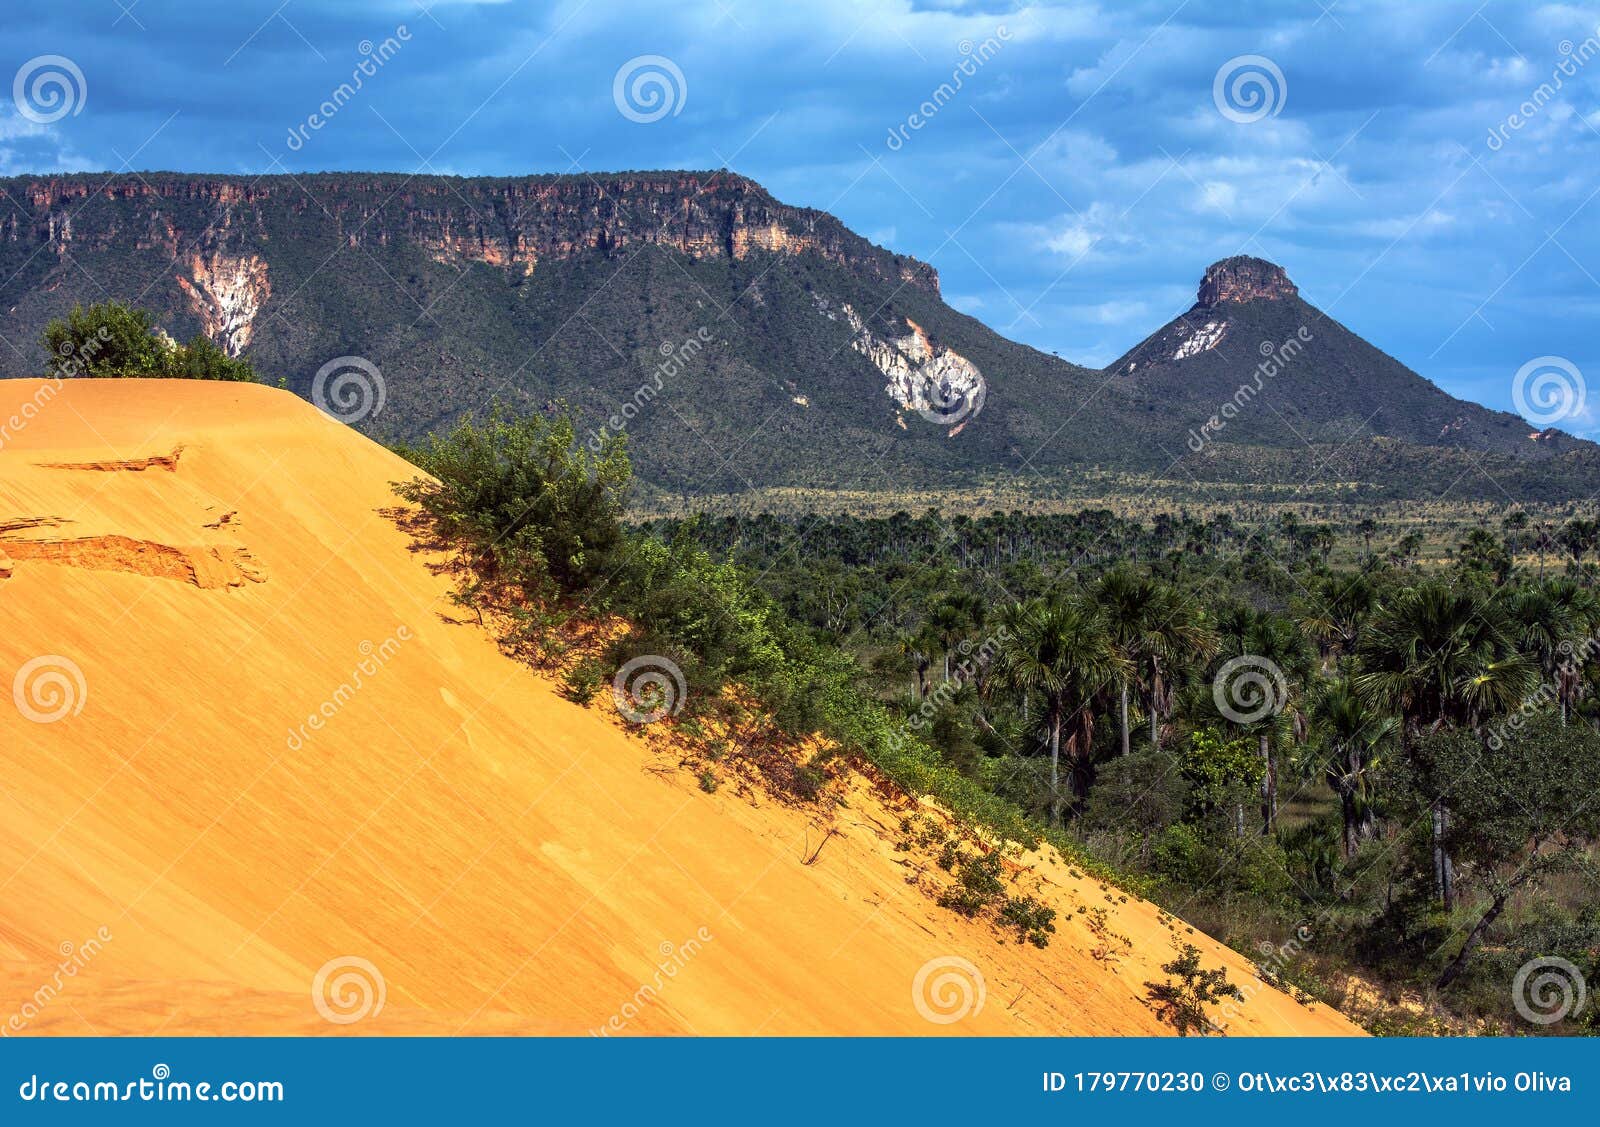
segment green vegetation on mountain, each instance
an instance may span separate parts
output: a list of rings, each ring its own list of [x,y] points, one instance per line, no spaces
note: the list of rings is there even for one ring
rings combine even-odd
[[[1589,497],[1600,484],[1600,448],[1451,397],[1304,301],[1280,269],[1253,259],[1227,259],[1208,272],[1196,305],[1099,372],[1009,341],[943,302],[931,267],[869,244],[826,213],[781,204],[750,180],[725,172],[642,172],[601,175],[469,179],[389,175],[24,177],[0,181],[15,206],[0,222],[0,336],[28,342],[75,305],[113,298],[146,308],[178,340],[202,336],[308,398],[318,370],[341,356],[362,356],[384,373],[386,403],[360,426],[387,441],[413,441],[497,400],[525,413],[568,402],[581,437],[620,422],[639,473],[635,502],[665,507],[705,496],[781,488],[896,494],[930,490],[1022,490],[1043,499],[1078,494],[1085,479],[1116,474],[1226,498],[1242,484],[1311,498],[1566,501]],[[982,373],[984,400],[959,426],[930,420],[887,389],[897,379],[914,385],[935,370],[896,345],[920,336],[929,351]],[[0,375],[38,375],[47,362],[42,348],[28,355],[0,349]]]

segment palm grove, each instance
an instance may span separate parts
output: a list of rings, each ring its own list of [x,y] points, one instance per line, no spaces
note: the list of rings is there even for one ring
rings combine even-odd
[[[864,685],[903,716],[944,762],[1127,874],[1163,903],[1247,951],[1296,925],[1315,934],[1305,974],[1343,969],[1432,999],[1443,1014],[1514,1020],[1509,989],[1517,967],[1536,955],[1561,955],[1592,975],[1600,936],[1591,864],[1600,821],[1600,715],[1590,691],[1600,684],[1594,522],[1575,514],[1555,524],[1512,511],[1499,527],[1471,527],[1445,561],[1419,563],[1417,537],[1390,538],[1370,519],[1352,515],[1344,528],[1305,524],[1290,512],[1245,529],[1226,516],[1201,521],[1180,513],[1141,525],[1104,512],[945,518],[932,511],[883,519],[734,517],[650,526],[656,536],[690,535],[751,569],[790,615],[859,660]],[[1339,540],[1349,544],[1347,565],[1328,562]]]

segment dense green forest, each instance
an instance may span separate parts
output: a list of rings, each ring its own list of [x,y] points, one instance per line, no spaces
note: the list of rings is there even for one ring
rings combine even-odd
[[[1567,974],[1567,998],[1595,971],[1600,928],[1592,865],[1600,821],[1600,705],[1594,520],[1577,515],[1556,526],[1515,511],[1466,531],[1448,566],[1419,566],[1415,536],[1391,539],[1377,522],[1355,516],[1343,526],[1353,565],[1331,565],[1341,532],[1285,514],[1259,526],[1177,513],[1139,524],[1099,510],[1059,516],[727,517],[624,524],[629,472],[624,438],[587,449],[564,416],[470,422],[406,454],[434,476],[399,485],[464,564],[460,602],[496,619],[508,650],[564,667],[568,694],[584,702],[642,661],[659,670],[642,699],[684,733],[735,732],[708,757],[759,753],[772,740],[821,732],[831,750],[773,772],[773,786],[802,801],[817,794],[833,756],[859,756],[914,793],[936,795],[961,818],[1019,840],[1049,839],[1079,864],[1110,876],[1259,960],[1270,979],[1358,1014],[1377,1033],[1592,1032],[1592,1012],[1549,1000],[1549,966]],[[624,624],[599,646],[573,652],[573,624],[610,616]],[[1051,927],[1015,899],[998,916],[1043,947]],[[951,854],[948,866],[984,905],[982,859]],[[1530,966],[1544,985],[1528,1008]]]

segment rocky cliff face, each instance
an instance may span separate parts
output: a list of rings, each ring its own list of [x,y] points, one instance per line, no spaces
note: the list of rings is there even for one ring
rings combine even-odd
[[[253,254],[272,255],[263,244],[330,231],[349,249],[413,242],[442,263],[479,262],[531,275],[542,261],[590,254],[625,255],[643,244],[660,245],[694,257],[746,258],[754,251],[789,254],[811,253],[882,280],[913,285],[937,296],[938,276],[930,265],[874,247],[827,213],[781,204],[748,179],[724,171],[482,179],[374,175],[245,178],[169,176],[23,178],[1,183],[13,200],[26,201],[29,213],[14,209],[0,219],[0,241],[29,244],[59,258],[77,249],[119,250],[128,246],[163,251],[175,259],[224,253],[234,262]],[[189,284],[199,291],[211,284],[191,274]]]
[[[1235,307],[1259,300],[1281,302],[1298,297],[1298,290],[1281,266],[1262,259],[1246,256],[1235,256],[1215,262],[1206,269],[1198,288],[1196,305],[1124,357],[1114,368],[1126,374],[1135,373],[1142,364],[1148,373],[1152,364],[1189,360],[1217,349],[1230,337],[1231,317],[1239,312]]]
[[[1247,256],[1235,256],[1214,263],[1207,269],[1198,290],[1197,305],[1210,308],[1225,302],[1246,302],[1259,299],[1279,300],[1298,296],[1298,289],[1289,279],[1283,268],[1266,260]]]
[[[884,391],[902,410],[915,411],[932,422],[952,426],[951,437],[960,432],[968,418],[980,410],[987,394],[987,386],[979,369],[970,360],[948,348],[934,345],[924,327],[906,318],[908,334],[886,337],[873,332],[849,303],[840,305],[837,315],[826,298],[816,298],[820,311],[831,319],[842,319],[854,331],[850,346],[872,363],[888,381]]]
[[[201,323],[204,332],[230,356],[238,357],[250,343],[257,319],[271,292],[267,265],[258,255],[236,256],[214,253],[208,256],[190,255],[187,264],[187,276],[181,272],[176,279]]]

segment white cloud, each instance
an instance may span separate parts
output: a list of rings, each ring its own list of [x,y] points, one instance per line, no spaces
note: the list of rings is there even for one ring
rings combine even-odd
[[[1228,215],[1237,204],[1237,188],[1232,183],[1216,180],[1205,181],[1200,187],[1201,191],[1198,206],[1203,210],[1216,210]]]
[[[1097,323],[1118,325],[1130,322],[1136,322],[1145,327],[1152,325],[1156,316],[1149,302],[1142,300],[1112,300],[1090,306],[1080,311],[1080,315]]]

